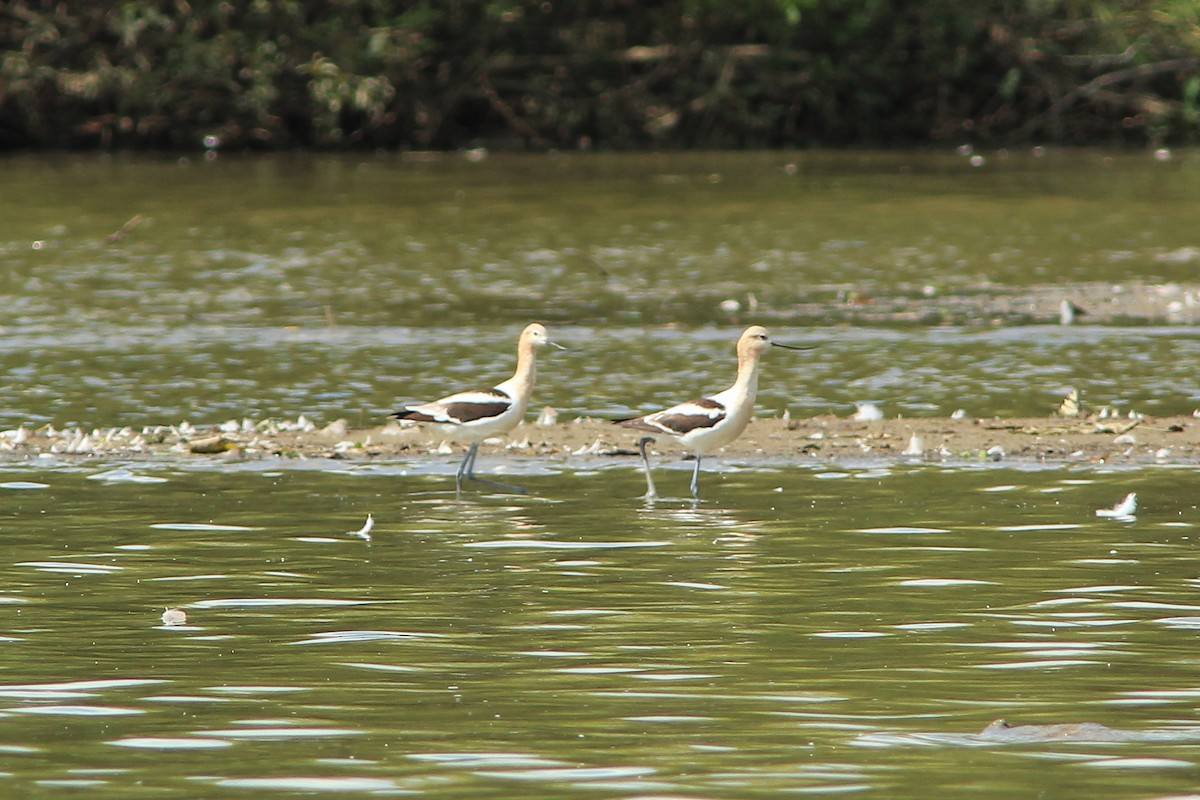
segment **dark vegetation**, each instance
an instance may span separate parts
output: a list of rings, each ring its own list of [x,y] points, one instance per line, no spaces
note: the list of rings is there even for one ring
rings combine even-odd
[[[1200,139],[1200,4],[1192,0],[640,0],[327,0],[321,3],[292,0],[141,0],[81,2],[12,0],[0,4],[0,148],[251,148],[436,148],[577,149],[886,146],[944,142],[1156,145]]]

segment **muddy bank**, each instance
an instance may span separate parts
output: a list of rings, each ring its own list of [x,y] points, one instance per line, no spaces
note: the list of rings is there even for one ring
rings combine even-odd
[[[754,420],[742,436],[718,455],[745,463],[809,463],[849,461],[1062,463],[1131,465],[1144,464],[1200,464],[1200,418],[1189,416],[1132,419],[1008,418],[899,418],[868,421],[824,416],[804,419],[761,418]],[[230,423],[220,427],[164,426],[135,430],[129,428],[92,430],[16,429],[0,433],[0,463],[47,459],[119,458],[132,460],[293,458],[383,462],[459,457],[465,449],[431,427],[390,425],[355,430],[341,420],[321,428],[302,417],[297,420]],[[637,433],[596,418],[549,424],[524,423],[506,437],[485,441],[480,453],[491,457],[542,458],[565,461],[573,457],[633,459]],[[651,450],[668,457],[685,453],[676,443],[661,437]]]
[[[994,325],[1060,324],[1064,300],[1073,307],[1073,324],[1140,325],[1192,325],[1200,323],[1200,285],[1169,282],[1134,281],[1122,283],[1098,282],[1077,282],[1013,288],[997,284],[981,284],[965,290],[944,291],[933,285],[908,287],[897,293],[872,294],[869,290],[851,286],[828,286],[814,292],[810,299],[782,308],[756,308],[755,319],[783,324],[857,324]],[[1189,248],[1161,254],[1160,263],[1185,264],[1200,260],[1200,250]]]

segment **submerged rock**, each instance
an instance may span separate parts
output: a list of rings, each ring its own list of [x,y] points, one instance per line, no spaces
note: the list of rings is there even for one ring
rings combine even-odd
[[[1166,729],[1139,731],[1110,728],[1102,724],[1093,722],[1048,724],[1013,725],[1003,719],[997,719],[984,728],[978,735],[979,739],[990,742],[1005,743],[1078,742],[1200,741],[1200,728],[1173,730]]]

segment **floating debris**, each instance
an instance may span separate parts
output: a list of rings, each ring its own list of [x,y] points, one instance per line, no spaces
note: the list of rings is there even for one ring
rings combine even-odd
[[[877,421],[883,419],[883,412],[874,403],[856,403],[857,409],[852,418],[857,421]]]
[[[1057,412],[1059,416],[1070,418],[1076,418],[1082,415],[1082,407],[1080,395],[1077,389],[1072,389],[1066,398],[1062,401]]]
[[[200,454],[210,454],[223,453],[236,448],[237,444],[227,439],[222,435],[217,435],[193,440],[188,443],[188,450],[193,453]]]
[[[136,214],[126,222],[119,228],[105,237],[105,240],[110,243],[115,243],[120,241],[145,220],[144,214]]]
[[[1095,512],[1096,516],[1104,518],[1109,518],[1127,521],[1134,520],[1137,509],[1137,495],[1134,491],[1126,495],[1123,500],[1111,509],[1097,509]]]
[[[348,421],[343,418],[340,418],[323,427],[320,432],[325,435],[339,439],[345,438],[349,431]]]
[[[23,426],[15,429],[0,432],[0,438],[14,445],[22,444],[27,441],[29,437],[29,430]]]
[[[371,537],[370,533],[374,526],[374,522],[372,514],[368,513],[366,520],[362,527],[355,531],[348,531],[348,535],[356,536],[367,541],[371,541]]]
[[[594,455],[602,452],[603,446],[601,439],[597,438],[591,445],[583,446],[571,452],[572,455]]]
[[[183,625],[187,624],[187,615],[182,609],[169,607],[161,614],[161,621],[163,626],[171,627]]]

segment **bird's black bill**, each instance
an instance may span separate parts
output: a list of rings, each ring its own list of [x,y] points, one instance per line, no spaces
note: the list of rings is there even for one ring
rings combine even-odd
[[[773,346],[796,351],[803,351],[816,349],[817,345],[803,346],[797,346],[787,345],[772,341],[771,344]]]

